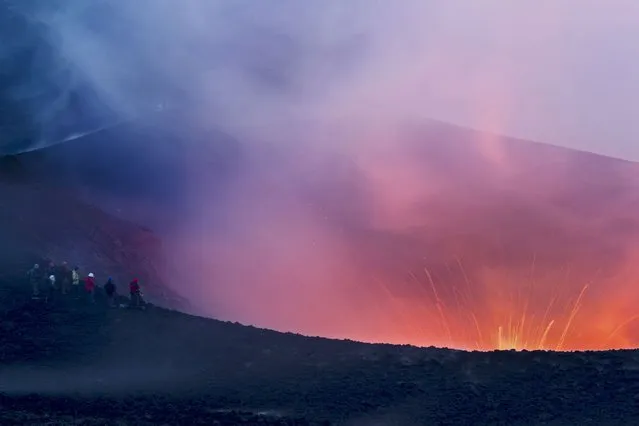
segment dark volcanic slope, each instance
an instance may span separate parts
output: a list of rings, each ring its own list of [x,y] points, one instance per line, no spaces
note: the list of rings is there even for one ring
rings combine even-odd
[[[0,165],[0,292],[7,281],[7,271],[21,270],[26,272],[33,262],[43,257],[50,258],[58,262],[66,261],[80,266],[83,273],[94,272],[101,285],[110,274],[123,285],[135,275],[146,284],[145,291],[149,298],[166,306],[184,306],[185,302],[168,288],[162,277],[163,256],[161,243],[151,232],[139,226],[108,215],[99,209],[80,201],[68,193],[41,182],[30,180],[21,175],[19,163],[5,159]]]
[[[639,354],[633,351],[590,353],[497,352],[477,353],[385,345],[373,345],[298,336],[200,318],[156,308],[143,311],[74,305],[72,301],[62,300],[50,306],[28,304],[5,312],[0,319],[1,372],[0,377],[0,424],[48,424],[84,420],[88,424],[182,424],[262,424],[308,424],[290,419],[304,417],[308,422],[356,425],[481,424],[527,425],[532,424],[571,425],[581,423],[608,425],[639,422]],[[262,416],[229,414],[229,410],[267,413]]]

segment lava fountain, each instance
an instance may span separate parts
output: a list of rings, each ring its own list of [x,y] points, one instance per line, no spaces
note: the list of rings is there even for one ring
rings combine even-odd
[[[388,300],[388,308],[395,323],[387,336],[363,340],[413,344],[421,346],[433,345],[470,350],[548,350],[559,351],[621,349],[634,347],[637,343],[639,318],[633,305],[636,296],[617,277],[617,281],[593,278],[584,284],[580,277],[571,282],[571,270],[569,265],[544,277],[531,275],[515,277],[511,270],[499,277],[495,271],[485,274],[485,282],[474,282],[465,270],[462,260],[457,257],[452,265],[446,265],[436,274],[426,267],[419,273],[408,272],[413,285],[411,297],[394,294],[392,289],[398,287],[375,277],[379,292]],[[607,288],[620,290],[606,292]],[[581,287],[573,284],[579,282]]]
[[[513,349],[573,350],[627,348],[639,344],[639,293],[634,286],[639,272],[639,221],[633,214],[639,207],[639,169],[633,164],[589,154],[515,140],[495,139],[490,150],[478,142],[478,133],[450,126],[431,125],[398,143],[382,145],[360,145],[347,152],[341,144],[332,158],[326,145],[287,146],[275,155],[261,152],[219,206],[207,214],[198,200],[198,212],[223,224],[225,230],[210,235],[197,228],[174,250],[189,261],[203,257],[203,263],[186,268],[197,272],[192,282],[222,282],[191,293],[191,299],[211,301],[204,314],[280,330],[373,342],[441,346],[474,350]],[[322,146],[321,153],[309,149]]]

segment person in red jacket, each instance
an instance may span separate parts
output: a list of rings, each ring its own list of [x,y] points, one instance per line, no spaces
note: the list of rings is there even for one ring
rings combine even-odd
[[[89,273],[86,279],[85,280],[85,289],[89,297],[89,301],[92,303],[95,303],[95,290],[96,286],[95,281],[95,277],[93,273]]]
[[[130,292],[131,306],[138,307],[141,305],[141,290],[138,279],[136,278],[130,282],[129,286]]]

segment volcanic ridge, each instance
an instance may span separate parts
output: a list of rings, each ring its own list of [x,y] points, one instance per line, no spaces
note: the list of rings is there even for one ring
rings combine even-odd
[[[639,355],[634,351],[581,352],[568,353],[533,351],[468,352],[455,350],[361,343],[300,336],[193,316],[153,306],[143,310],[107,307],[101,296],[94,307],[81,300],[63,299],[50,304],[30,300],[27,288],[11,286],[11,292],[3,292],[0,335],[1,358],[0,391],[0,421],[2,425],[34,424],[221,424],[341,424],[352,425],[447,424],[562,425],[585,423],[611,425],[632,424],[639,419]],[[21,282],[17,275],[11,282]]]
[[[639,423],[639,354],[633,350],[590,352],[512,351],[472,352],[448,349],[362,343],[284,333],[189,315],[187,302],[171,289],[161,268],[165,261],[160,240],[145,228],[113,216],[48,183],[20,174],[20,163],[5,158],[0,175],[0,385],[0,425],[103,424],[138,425],[162,424],[217,425],[255,424],[432,425],[572,425],[580,423],[603,425],[626,425]],[[41,257],[78,263],[101,277],[112,275],[120,287],[133,275],[141,279],[149,304],[145,310],[128,309],[123,298],[117,308],[109,308],[100,292],[94,306],[81,299],[60,296],[49,303],[32,299],[25,272]]]

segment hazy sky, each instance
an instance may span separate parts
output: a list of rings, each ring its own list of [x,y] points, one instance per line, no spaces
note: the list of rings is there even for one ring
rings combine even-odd
[[[29,15],[51,27],[50,37],[63,55],[116,110],[129,113],[141,106],[141,94],[178,93],[199,104],[202,111],[224,125],[246,128],[317,118],[337,118],[383,116],[386,121],[423,117],[433,118],[510,135],[635,160],[639,159],[639,120],[634,119],[639,108],[639,44],[639,2],[632,0],[484,0],[462,1],[437,0],[296,2],[291,0],[249,1],[190,0],[177,3],[173,0],[141,0],[133,2],[108,0],[94,3],[73,1]]]
[[[631,0],[554,0],[526,1],[481,0],[469,2],[441,1],[429,2],[431,15],[422,31],[425,47],[417,65],[417,73],[428,76],[430,93],[424,97],[424,110],[426,115],[565,146],[626,158],[639,159],[639,121],[635,118],[639,110],[639,46],[634,41],[639,35],[639,3]],[[411,55],[405,57],[407,67]]]
[[[268,3],[269,13],[254,13],[258,22],[269,21],[309,47],[342,45],[347,47],[342,59],[360,57],[362,62],[345,77],[335,78],[320,57],[308,61],[300,79],[302,86],[331,88],[323,99],[337,115],[341,107],[349,112],[380,109],[387,115],[390,108],[398,116],[419,116],[440,119],[492,131],[635,160],[639,160],[639,119],[639,46],[635,41],[639,36],[639,3],[632,0],[527,0],[514,2],[501,0],[451,1],[404,0],[400,1],[381,1],[323,2],[321,8],[277,8],[286,1]],[[326,74],[330,75],[331,84],[319,85]]]

